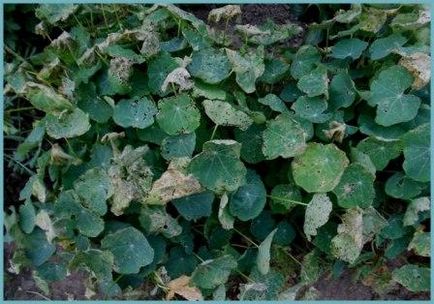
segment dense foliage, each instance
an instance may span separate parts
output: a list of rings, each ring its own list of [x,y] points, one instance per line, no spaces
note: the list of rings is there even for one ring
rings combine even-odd
[[[48,295],[48,283],[63,279],[71,269],[88,270],[87,297],[97,292],[107,298],[227,299],[288,299],[316,297],[311,285],[326,271],[337,277],[347,268],[355,269],[359,280],[382,294],[400,285],[415,292],[429,290],[430,225],[430,101],[429,10],[419,5],[384,5],[318,6],[319,20],[304,27],[290,23],[278,26],[271,20],[259,26],[239,23],[242,7],[230,5],[212,10],[207,23],[173,5],[65,5],[7,6],[5,24],[5,136],[20,143],[13,154],[5,153],[10,166],[31,175],[20,194],[21,206],[9,209],[5,220],[7,241],[15,241],[16,247],[9,270],[16,273],[30,265],[39,288]],[[21,132],[18,116],[30,112],[32,130]],[[20,42],[23,31],[37,43],[30,48]],[[145,281],[155,284],[151,295],[138,288]],[[288,43],[296,34],[305,37],[301,46]],[[227,31],[228,22],[237,22],[234,34]],[[400,259],[400,266],[392,269],[388,261]],[[15,17],[24,12],[29,16],[25,21]]]

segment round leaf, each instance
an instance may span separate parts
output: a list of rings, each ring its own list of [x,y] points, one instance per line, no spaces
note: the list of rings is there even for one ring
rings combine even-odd
[[[368,43],[356,38],[351,38],[353,39],[347,39],[341,40],[332,47],[331,50],[332,50],[331,57],[339,59],[345,59],[349,57],[353,59],[354,60],[359,58],[367,47]]]
[[[306,146],[305,139],[306,141],[306,135],[304,130],[298,122],[292,118],[289,114],[284,113],[279,115],[273,120],[267,122],[267,127],[263,132],[263,144],[262,151],[267,159],[274,159],[280,156],[284,158],[293,157],[302,153]]]
[[[76,137],[85,134],[89,130],[91,126],[89,122],[89,115],[77,108],[70,112],[58,114],[49,114],[45,117],[46,129],[48,135],[55,139],[68,138]]]
[[[266,191],[265,187],[260,178],[253,170],[248,170],[246,177],[246,184],[242,186],[235,192],[231,194],[229,204],[229,209],[232,215],[235,216],[241,220],[244,221],[250,220],[258,216],[262,211],[265,205],[266,201]]]
[[[221,51],[211,48],[206,48],[193,53],[191,62],[188,68],[191,75],[200,79],[207,83],[213,84],[218,83],[228,77],[231,71],[231,66],[229,61],[226,55]]]
[[[334,189],[339,182],[343,173],[349,162],[344,152],[340,150],[333,144],[324,145],[317,143],[310,143],[303,154],[295,158],[292,163],[292,167],[295,183],[308,192],[328,192]]]
[[[236,190],[245,183],[246,169],[244,165],[239,159],[241,145],[235,141],[231,140],[213,140],[205,143],[202,152],[193,158],[189,166],[189,172],[193,174],[200,182],[202,185],[211,190],[220,193],[226,191],[232,192]]]
[[[246,130],[254,121],[245,113],[234,106],[227,102],[216,100],[204,100],[203,103],[207,116],[217,125],[226,126],[234,126],[239,128],[242,130]]]
[[[158,124],[163,131],[170,135],[174,135],[190,133],[200,126],[200,113],[196,106],[188,95],[183,94],[181,95],[167,98],[160,100],[158,105],[159,111],[156,117]]]
[[[360,164],[350,164],[345,170],[338,185],[334,188],[333,193],[336,194],[338,205],[345,208],[351,208],[355,207],[366,208],[371,205],[375,196],[375,191],[373,183],[375,177]]]
[[[153,261],[154,256],[154,252],[144,235],[138,230],[132,227],[124,228],[117,231],[104,237],[101,242],[101,248],[108,250],[113,253],[115,266],[114,267],[115,271],[122,274],[138,273],[141,267],[148,265]]]
[[[143,129],[148,127],[153,124],[154,120],[154,116],[157,112],[157,109],[154,103],[146,97],[141,98],[125,99],[120,100],[116,105],[114,109],[113,118],[116,124],[125,128],[131,127],[136,128]]]

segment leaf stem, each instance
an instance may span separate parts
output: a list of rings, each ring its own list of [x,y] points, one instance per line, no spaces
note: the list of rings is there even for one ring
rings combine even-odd
[[[5,157],[14,162],[21,167],[31,175],[35,175],[36,173],[32,171],[32,170],[28,168],[23,164],[20,162],[16,160],[12,157],[8,155],[5,154]]]
[[[34,107],[30,106],[28,107],[24,107],[11,109],[4,111],[7,113],[9,113],[21,111],[25,111],[35,109]]]
[[[306,203],[301,202],[289,199],[278,197],[270,195],[267,195],[267,197],[273,199],[282,201],[296,204],[304,206],[308,206],[308,204]]]
[[[233,228],[233,230],[244,238],[253,245],[258,248],[259,248],[259,245],[257,244],[252,240],[241,232],[235,228]]]
[[[219,125],[216,124],[214,128],[213,127],[213,131],[210,139],[211,141],[214,137],[217,129]]]

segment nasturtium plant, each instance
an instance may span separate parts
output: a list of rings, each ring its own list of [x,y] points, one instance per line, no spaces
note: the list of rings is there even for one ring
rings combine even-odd
[[[427,292],[430,285],[430,129],[430,20],[427,7],[420,5],[369,4],[297,6],[289,8],[298,22],[279,19],[245,23],[245,6],[231,5],[214,7],[205,21],[196,17],[194,7],[168,4],[37,4],[5,6],[4,124],[6,174],[25,178],[24,186],[11,196],[5,218],[5,241],[14,243],[12,255],[8,262],[8,272],[18,273],[29,267],[38,288],[49,298],[53,282],[64,279],[73,271],[85,271],[86,297],[97,299],[237,300],[282,300],[311,299],[319,295],[313,284],[329,273],[334,279],[343,273],[356,272],[354,277],[382,295],[400,286],[414,292]],[[29,34],[27,43],[18,43],[22,36]]]

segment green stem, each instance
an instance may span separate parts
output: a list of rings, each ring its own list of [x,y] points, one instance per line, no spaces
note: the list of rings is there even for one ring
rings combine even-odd
[[[235,228],[233,228],[233,230],[244,238],[253,245],[258,248],[259,248],[259,245],[257,244],[252,240],[241,232]]]
[[[229,18],[227,18],[225,23],[225,27],[223,35],[223,45],[225,45],[226,34],[229,20]]]
[[[5,50],[14,56],[21,61],[25,63],[28,63],[27,60],[14,51],[6,45],[4,45]]]
[[[213,130],[210,140],[212,140],[214,138],[216,131],[218,127],[218,125],[214,125],[216,126],[213,128]]]
[[[267,195],[267,197],[275,200],[279,200],[282,201],[296,204],[305,206],[309,206],[307,205],[309,204],[301,202],[289,199],[278,197],[270,195]]]
[[[206,261],[204,260],[198,255],[194,252],[191,253],[197,258],[197,259],[201,261],[201,263],[204,263]]]
[[[108,29],[109,27],[107,21],[107,19],[105,13],[104,6],[103,4],[99,5],[101,6],[101,8],[105,24],[106,28]]]
[[[7,113],[17,112],[20,111],[25,111],[35,109],[34,107],[20,107],[22,108],[17,108],[11,109],[4,111]]]
[[[25,170],[25,171],[31,175],[35,175],[36,173],[31,170],[25,166],[25,165],[20,162],[16,160],[12,157],[8,155],[5,155],[6,158],[12,161],[18,165]]]

